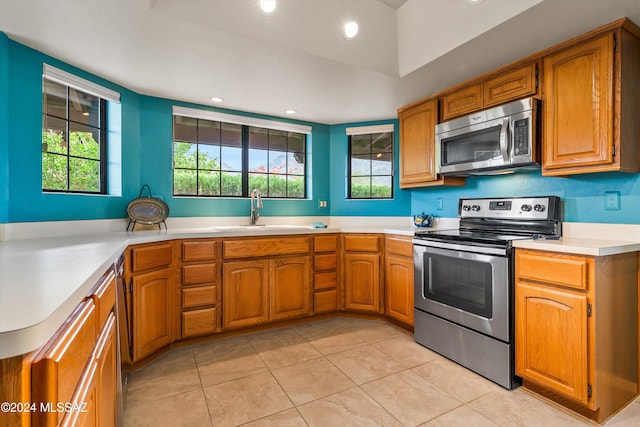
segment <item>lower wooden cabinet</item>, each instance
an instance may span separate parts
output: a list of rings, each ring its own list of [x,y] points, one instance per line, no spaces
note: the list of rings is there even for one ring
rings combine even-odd
[[[30,375],[23,372],[22,377],[30,377],[31,402],[38,405],[38,410],[32,412],[30,422],[24,421],[17,425],[52,426],[115,426],[117,417],[116,407],[118,362],[115,305],[115,274],[110,269],[51,339],[41,348],[28,356]]]
[[[367,253],[345,253],[344,258],[344,272],[345,276],[344,281],[344,306],[346,310],[352,310],[374,312],[380,312],[380,255]]]
[[[385,259],[384,263],[385,291],[385,314],[390,317],[409,326],[413,326],[414,322],[414,268],[412,236],[388,235],[385,238]]]
[[[132,334],[133,338],[133,360],[136,361],[148,356],[170,344],[173,339],[172,328],[173,324],[172,319],[173,271],[168,269],[133,276],[132,284],[133,318]]]
[[[313,313],[325,313],[334,312],[338,310],[339,288],[339,283],[338,276],[340,269],[338,261],[338,236],[334,234],[314,236],[313,251],[314,249],[313,266],[314,271],[313,280]]]
[[[310,311],[310,257],[306,256],[302,257],[295,257],[272,260],[270,262],[270,320],[275,320],[304,315],[308,315]]]
[[[518,249],[516,253],[516,374],[523,378],[525,385],[600,423],[613,414],[638,394],[638,255],[634,253],[597,257]]]
[[[223,329],[236,328],[250,326],[268,321],[269,317],[269,260],[252,260],[250,261],[242,261],[224,262],[223,267]]]

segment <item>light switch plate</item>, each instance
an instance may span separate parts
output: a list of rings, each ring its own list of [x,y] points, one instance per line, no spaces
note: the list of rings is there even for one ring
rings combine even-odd
[[[609,191],[605,192],[605,204],[604,209],[607,210],[620,210],[620,192],[618,191]]]

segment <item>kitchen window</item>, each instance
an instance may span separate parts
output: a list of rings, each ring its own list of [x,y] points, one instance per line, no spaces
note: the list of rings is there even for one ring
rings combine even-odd
[[[393,125],[381,125],[352,128],[347,128],[348,142],[348,199],[393,199],[393,144],[394,140]]]
[[[173,195],[179,196],[224,197],[248,197],[253,189],[259,189],[264,198],[302,199],[306,197],[306,140],[310,127],[179,107],[174,107],[173,126]]]
[[[101,194],[107,194],[107,101],[119,102],[119,94],[96,84],[45,64],[43,68],[43,107],[42,130],[42,190],[48,192],[59,192]]]

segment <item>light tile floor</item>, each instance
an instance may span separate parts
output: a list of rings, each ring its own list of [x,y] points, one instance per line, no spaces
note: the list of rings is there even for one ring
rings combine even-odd
[[[594,424],[544,402],[521,389],[508,391],[415,343],[411,334],[386,322],[338,317],[265,332],[214,341],[172,350],[131,375],[126,398],[125,426],[278,426],[447,426],[483,427],[488,426],[581,426]],[[607,422],[606,426],[640,426],[640,398]]]

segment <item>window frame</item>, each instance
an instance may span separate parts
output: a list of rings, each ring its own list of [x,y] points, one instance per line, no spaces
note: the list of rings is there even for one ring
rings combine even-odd
[[[270,196],[267,192],[262,194],[262,198],[289,200],[308,200],[309,178],[309,141],[308,136],[311,132],[310,126],[228,114],[205,110],[200,110],[183,107],[174,106],[172,118],[172,197],[218,198],[248,198],[253,188],[249,187],[251,175],[265,175],[268,183],[269,177],[275,175],[284,176],[287,183],[285,190],[285,195]],[[175,117],[217,122],[221,124],[235,124],[241,126],[241,194],[237,195],[213,194],[200,194],[199,179],[200,170],[196,161],[196,169],[188,168],[175,168],[175,144],[179,142],[187,142],[197,145],[201,144],[197,132],[200,123],[196,121],[196,141],[181,141],[176,138],[175,129]],[[268,130],[267,135],[272,131],[284,131],[286,140],[286,156],[299,151],[288,151],[288,145],[289,133],[296,133],[301,135],[303,148],[304,162],[304,175],[291,174],[286,171],[282,173],[273,173],[268,170],[262,174],[249,170],[249,151],[260,148],[250,147],[250,128],[259,128]],[[196,194],[176,194],[175,181],[175,173],[176,169],[196,171]],[[302,196],[288,196],[288,176],[301,176],[303,180]],[[224,147],[221,140],[218,144],[205,144]],[[267,146],[267,158],[271,151]],[[222,173],[222,165],[220,165],[219,173]],[[222,193],[222,183],[220,183],[220,193]]]
[[[70,140],[66,148],[66,153],[57,153],[53,152],[48,154],[66,157],[66,189],[56,189],[44,188],[44,169],[41,169],[41,192],[46,193],[93,195],[108,195],[108,189],[108,130],[109,124],[107,114],[108,107],[107,102],[120,102],[120,94],[97,84],[47,64],[43,62],[42,86],[41,131],[42,138],[40,144],[44,145],[45,118],[49,117],[59,120],[64,121],[65,125],[64,133],[69,140],[71,123],[97,129],[99,133],[99,159],[92,159],[71,154]],[[98,162],[99,168],[99,191],[75,190],[70,188],[71,171],[70,160],[73,158],[85,159]],[[70,110],[70,89],[73,89],[98,98],[99,112],[98,127],[79,122],[71,119]],[[65,102],[65,117],[60,117],[47,113],[45,80],[66,87]],[[44,152],[41,147],[41,168],[44,158]]]
[[[374,126],[368,126],[351,128],[347,128],[347,177],[346,200],[392,200],[394,197],[394,173],[395,169],[394,165],[395,149],[395,130],[393,125],[378,125]],[[352,149],[352,140],[354,136],[368,135],[373,139],[373,135],[384,134],[389,132],[391,144],[389,153],[391,158],[390,164],[391,168],[389,175],[381,175],[373,174],[373,169],[370,170],[368,175],[354,176],[352,169],[353,156]],[[390,195],[387,197],[372,197],[372,192],[373,186],[370,185],[369,197],[352,197],[352,178],[368,177],[371,184],[373,177],[390,177]],[[368,153],[372,155],[374,154],[372,150]],[[373,161],[372,156],[369,161]]]

